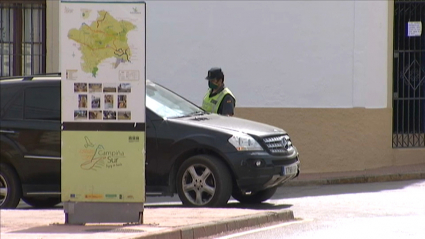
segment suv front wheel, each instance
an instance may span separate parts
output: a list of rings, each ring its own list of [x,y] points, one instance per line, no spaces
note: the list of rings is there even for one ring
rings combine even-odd
[[[225,164],[215,157],[208,155],[197,155],[185,160],[181,166],[177,174],[177,191],[180,198],[184,205],[198,207],[218,207],[226,205],[231,195],[232,189],[232,179],[228,169]]]
[[[232,195],[233,197],[241,203],[252,204],[256,204],[261,203],[271,198],[275,193],[277,189],[277,185],[276,187],[269,188],[255,193],[253,194],[244,194],[240,191],[235,191]]]
[[[6,164],[0,162],[0,209],[11,209],[16,208],[19,202],[22,195],[22,191],[19,180],[18,176],[12,168]]]

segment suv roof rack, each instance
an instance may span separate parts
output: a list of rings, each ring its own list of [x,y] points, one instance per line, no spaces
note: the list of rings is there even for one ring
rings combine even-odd
[[[57,73],[49,73],[37,74],[26,76],[24,76],[23,81],[26,81],[31,80],[36,77],[45,76],[61,76],[61,73],[59,72],[55,72]]]
[[[26,81],[31,80],[36,77],[45,76],[61,76],[61,73],[59,72],[56,72],[52,73],[43,73],[30,75],[22,76],[12,76],[0,77],[0,80],[9,80],[13,79],[22,78],[23,81]]]

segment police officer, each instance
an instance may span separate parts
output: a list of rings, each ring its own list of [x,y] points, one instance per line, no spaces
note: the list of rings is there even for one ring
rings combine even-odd
[[[233,116],[234,114],[235,102],[235,98],[231,91],[224,85],[224,75],[221,68],[214,67],[209,70],[206,79],[208,80],[208,84],[209,88],[203,100],[202,108],[206,111],[212,113],[216,113],[222,115]]]

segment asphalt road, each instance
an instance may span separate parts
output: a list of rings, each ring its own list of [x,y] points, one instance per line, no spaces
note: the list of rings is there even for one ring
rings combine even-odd
[[[293,211],[297,221],[237,232],[230,234],[211,237],[224,239],[237,238],[257,239],[296,238],[357,238],[364,238],[425,239],[425,180],[407,181],[358,184],[307,186],[297,187],[281,187],[270,201],[254,207],[249,205],[249,208],[276,209],[288,208]],[[161,207],[161,205],[182,205],[177,196],[172,197],[148,197],[145,206]],[[237,203],[231,199],[228,207],[248,207]],[[19,207],[24,208],[29,207],[22,202]]]
[[[425,180],[416,180],[414,181],[407,181],[361,184],[339,185],[306,186],[302,187],[282,187],[268,203],[278,205],[286,205],[293,211],[295,216],[300,221],[287,223],[235,233],[230,235],[221,235],[221,239],[240,238],[248,239],[305,238],[345,238],[364,238],[425,239]]]

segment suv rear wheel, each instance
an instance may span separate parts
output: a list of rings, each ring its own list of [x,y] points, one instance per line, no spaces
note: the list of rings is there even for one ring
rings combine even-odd
[[[61,198],[60,197],[42,198],[29,197],[25,197],[21,199],[26,203],[34,207],[39,208],[49,208],[53,207],[61,202]]]
[[[22,191],[19,180],[18,176],[12,168],[6,164],[0,162],[0,209],[11,209],[16,208],[19,202],[22,195]]]
[[[232,179],[228,169],[220,160],[215,157],[208,155],[197,155],[186,160],[181,166],[177,174],[177,191],[180,198],[184,205],[198,207],[218,207],[226,205],[231,195],[232,187]]]

